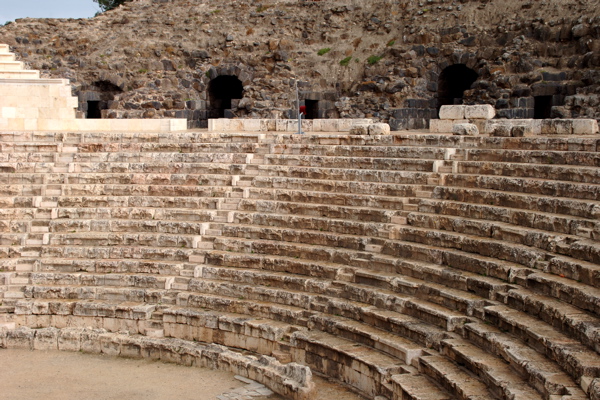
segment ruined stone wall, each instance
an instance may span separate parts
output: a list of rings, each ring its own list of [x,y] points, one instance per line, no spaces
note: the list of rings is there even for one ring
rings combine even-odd
[[[80,101],[80,111],[90,116],[97,111],[105,118],[188,118],[190,127],[206,126],[207,118],[229,117],[260,118],[294,118],[296,87],[312,118],[372,118],[390,123],[394,129],[426,128],[441,104],[460,102],[492,104],[501,118],[557,117],[570,118],[600,118],[600,1],[557,0],[535,1],[450,0],[404,1],[313,1],[137,0],[89,20],[23,19],[0,28],[0,41],[10,44],[22,60],[49,77],[69,78]],[[241,85],[240,94],[231,86]]]

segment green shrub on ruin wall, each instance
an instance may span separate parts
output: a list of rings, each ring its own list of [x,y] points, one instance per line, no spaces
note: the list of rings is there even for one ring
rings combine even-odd
[[[377,56],[373,55],[369,57],[368,57],[367,61],[369,65],[373,65],[380,61],[383,57],[381,56]]]
[[[324,55],[325,54],[326,54],[332,50],[329,48],[323,48],[319,50],[317,54],[320,56]]]
[[[345,67],[349,65],[349,64],[352,59],[352,57],[350,56],[348,57],[347,57],[340,61],[340,65]]]

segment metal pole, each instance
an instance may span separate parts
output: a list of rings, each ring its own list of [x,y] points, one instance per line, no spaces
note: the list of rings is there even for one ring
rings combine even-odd
[[[302,123],[302,114],[300,111],[300,105],[299,92],[297,82],[297,78],[295,81],[296,99],[297,97],[296,108],[298,115],[298,130],[297,134],[304,134],[301,127]]]

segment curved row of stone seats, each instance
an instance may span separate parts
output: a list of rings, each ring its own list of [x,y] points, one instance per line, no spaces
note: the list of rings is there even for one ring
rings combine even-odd
[[[53,327],[41,327],[41,329],[24,328],[4,330],[0,330],[0,348],[18,348],[32,350],[56,350],[92,353],[131,358],[140,358],[184,365],[224,370],[256,380],[272,388],[278,393],[295,400],[308,400],[314,398],[317,388],[312,380],[312,374],[308,368],[297,364],[283,364],[272,358],[263,356],[259,357],[244,355],[223,346],[176,339],[164,340],[135,335],[109,332],[105,329],[77,328],[68,327],[61,329]]]
[[[227,279],[225,283],[216,283],[217,286],[207,285],[208,279],[197,282],[201,285],[196,284],[195,289],[197,291],[210,292],[208,291],[214,290],[220,292],[225,288],[233,293],[233,297],[228,300],[226,300],[221,297],[227,304],[231,304],[231,302],[235,302],[237,304],[246,304],[245,307],[248,307],[254,303],[249,301],[239,299],[241,293],[246,293],[247,295],[258,296],[257,298],[264,298],[264,296],[269,296],[270,303],[277,303],[277,301],[282,301],[281,298],[285,298],[285,294],[287,290],[278,290],[268,291],[260,290],[260,284],[258,289],[255,287],[258,285],[250,285],[248,284],[240,286],[237,281],[227,283]],[[468,316],[468,313],[463,313],[461,317],[461,313],[456,314],[455,324],[449,324],[448,319],[446,319],[446,322],[443,322],[446,317],[452,314],[449,311],[443,312],[439,312],[438,314],[433,313],[430,311],[436,308],[433,305],[437,303],[433,302],[428,308],[421,305],[421,308],[414,309],[412,308],[407,312],[411,312],[420,317],[434,321],[437,324],[444,325],[442,327],[446,329],[450,327],[453,330],[457,330],[461,325],[459,321],[464,320],[465,316]],[[339,255],[336,256],[338,260],[343,260],[346,262],[350,262],[360,264],[363,268],[372,263],[367,259],[371,256],[378,254],[377,247],[372,247],[370,252],[366,250],[360,251],[360,257],[354,257],[353,255],[349,254],[341,256]],[[282,253],[287,254],[299,254],[299,257],[305,258],[309,258],[311,253],[306,246],[299,246],[295,243],[292,245],[285,245],[281,246]],[[246,245],[240,248],[244,251],[248,251],[248,249],[252,249],[256,250],[261,249],[268,249],[270,252],[274,245],[270,240],[266,242],[263,247],[260,243],[256,247],[253,243],[258,242],[256,239],[251,241],[245,241]],[[345,313],[340,315],[346,314],[350,316],[356,317],[358,315],[368,315],[366,310],[364,306],[361,306],[360,308],[353,311],[348,309],[347,307],[340,307],[338,304],[337,308],[332,308],[332,310],[340,309]],[[446,344],[445,346],[441,346],[439,340],[437,340],[437,348],[443,350],[450,356],[458,357],[457,354],[461,354],[460,351],[456,350],[457,347],[462,348],[461,346],[453,346]],[[358,287],[348,284],[347,284],[343,286],[348,293],[354,293],[351,295],[356,296],[361,300],[363,293],[366,293],[364,288]],[[451,308],[447,309],[451,311],[453,307],[462,310],[468,310],[469,304],[472,304],[473,300],[468,300],[461,302],[454,302]],[[488,372],[482,375],[482,381],[493,379],[489,377],[495,377],[504,372],[500,369],[497,369],[492,372]],[[447,360],[442,363],[431,363],[436,365],[435,369],[430,371],[431,376],[435,375],[433,371],[437,371],[438,373],[443,370],[442,366],[448,366],[447,359],[441,359],[443,360]],[[446,289],[443,296],[440,298],[444,299],[460,298],[462,296],[457,296],[457,293],[451,293]],[[358,280],[363,279],[365,283],[369,280],[376,281],[371,275],[365,274],[361,274],[355,276],[363,276]],[[243,232],[243,228],[242,230],[231,229],[225,226],[221,231],[226,232]],[[222,243],[232,246],[234,242],[228,242],[225,240],[220,239],[216,239],[217,244],[219,245]],[[206,295],[204,292],[201,298],[195,297],[196,301],[202,298],[202,302],[199,304],[207,305],[206,299]],[[501,389],[495,389],[500,391],[505,394],[512,393],[510,388],[504,387]],[[326,221],[315,221],[315,228],[319,227],[325,229],[325,225],[321,225]],[[461,370],[454,364],[450,364],[457,372],[455,376],[461,375],[459,373]],[[186,294],[182,294],[179,298],[184,299],[184,298],[189,299],[192,295]],[[496,285],[499,286],[506,286],[506,283],[497,280]],[[427,297],[428,299],[432,300],[439,296],[429,294]],[[253,282],[265,282],[256,277],[252,277]],[[363,337],[368,331],[368,325],[361,328],[364,332]],[[272,279],[274,278],[270,276],[269,281],[273,286],[273,282],[277,282],[277,279]],[[316,238],[320,237],[318,232],[313,232],[312,237]],[[262,234],[260,231],[261,227],[259,230],[250,230],[245,232],[252,232]],[[328,243],[332,243],[336,240],[330,235],[327,239],[331,241]],[[316,254],[316,257],[322,257],[326,253],[320,252]],[[273,192],[273,189],[261,189],[262,192],[265,193],[269,191]],[[458,388],[461,386],[454,386],[448,383],[448,387],[453,387]],[[269,224],[273,222],[273,219],[264,220],[269,222]],[[446,378],[445,382],[449,382],[452,380],[450,378]],[[303,295],[297,299],[305,299],[305,295]],[[380,321],[386,321],[390,316],[388,315],[387,317]],[[253,218],[252,222],[254,223],[259,222]],[[272,233],[265,231],[265,234],[271,235]],[[235,239],[236,244],[240,242],[239,239]],[[335,261],[335,258],[331,258],[329,262]],[[433,290],[429,284],[428,291]],[[480,281],[489,282],[484,279],[479,279]],[[226,250],[233,250],[233,247],[230,247]],[[282,287],[286,289],[289,287],[284,285]],[[434,288],[439,292],[440,292],[440,288]],[[368,289],[371,291],[376,291],[376,289]],[[384,291],[382,290],[377,290],[377,293]],[[448,300],[444,300],[444,304],[448,302]],[[396,314],[393,318],[399,318]],[[323,368],[316,365],[315,368]],[[273,203],[277,202],[277,200],[272,200]],[[459,306],[453,305],[455,304],[462,304]],[[328,346],[321,346],[321,348],[325,348]],[[283,282],[288,282],[284,279],[282,279]],[[247,203],[252,203],[249,199]],[[381,247],[380,243],[379,245],[372,245]],[[477,277],[472,277],[474,281]],[[384,281],[384,279],[379,279],[379,281]],[[343,304],[347,303],[347,300],[342,303]],[[373,294],[374,299],[377,295]],[[394,267],[392,262],[391,264],[392,268]],[[320,323],[324,325],[326,323],[322,322]],[[339,254],[344,252],[338,251]],[[322,265],[322,261],[318,263]],[[320,305],[316,301],[315,304]],[[215,307],[214,303],[211,307]],[[478,367],[473,367],[471,368],[475,369]],[[478,373],[482,371],[474,371]],[[282,172],[279,169],[278,173]],[[308,218],[303,221],[308,221]],[[300,253],[301,250],[305,253]],[[387,295],[392,297],[392,294]],[[447,315],[444,318],[444,313]],[[320,320],[325,321],[325,318]],[[424,365],[424,362],[419,363]],[[518,377],[515,382],[519,380]],[[350,331],[347,327],[346,330]],[[335,227],[335,224],[331,225]],[[275,232],[272,229],[271,232]],[[374,285],[373,288],[377,288]],[[426,313],[427,309],[429,313]],[[457,337],[452,339],[458,339]],[[516,388],[519,385],[515,385]],[[238,295],[237,298],[234,296]],[[389,312],[394,312],[392,311],[386,311]],[[462,324],[465,325],[470,325],[468,324]],[[416,332],[414,335],[417,336]],[[456,390],[461,390],[459,389],[453,389]],[[346,273],[348,271],[343,271]],[[473,308],[477,308],[472,306],[471,306]],[[357,311],[360,309],[362,311]],[[428,326],[432,325],[426,324]],[[421,366],[423,369],[425,367]],[[350,277],[352,276],[350,273]],[[437,300],[438,302],[441,300]],[[413,284],[414,287],[414,281]]]

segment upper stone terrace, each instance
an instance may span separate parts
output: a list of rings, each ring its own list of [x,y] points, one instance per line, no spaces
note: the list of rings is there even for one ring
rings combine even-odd
[[[187,121],[183,119],[76,119],[76,110],[79,100],[71,95],[71,86],[68,79],[40,79],[40,71],[26,70],[23,62],[15,61],[15,55],[11,53],[8,45],[0,44],[0,129],[11,131],[74,131],[78,132],[89,131],[128,131],[132,132],[147,131],[166,132],[179,131],[187,129]]]
[[[309,376],[323,374],[371,399],[594,399],[600,396],[600,171],[600,137],[591,135],[512,137],[462,136],[434,133],[398,133],[391,135],[220,133],[201,132],[157,133],[25,133],[0,133],[0,255],[3,329],[0,333],[0,346],[55,348],[103,352],[236,369],[294,399],[319,398]],[[190,349],[200,341],[265,356],[258,363],[243,358],[233,363],[230,352],[218,357],[206,348],[204,358]]]

